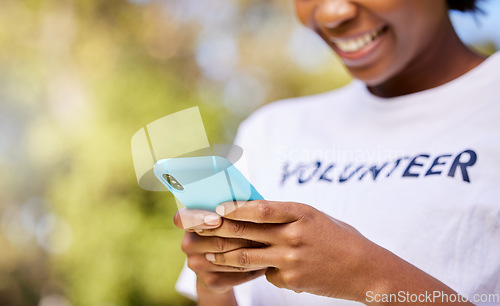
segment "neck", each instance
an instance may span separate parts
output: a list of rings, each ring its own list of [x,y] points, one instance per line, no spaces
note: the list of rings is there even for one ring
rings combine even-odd
[[[475,53],[466,46],[458,37],[453,27],[449,18],[445,18],[442,32],[438,32],[428,45],[420,54],[403,69],[400,73],[379,85],[369,87],[369,90],[375,95],[382,97],[395,97],[413,93],[437,87],[455,79],[466,73],[481,63],[485,58]]]

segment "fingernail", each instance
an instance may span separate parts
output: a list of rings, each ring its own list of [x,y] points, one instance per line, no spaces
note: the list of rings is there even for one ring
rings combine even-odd
[[[204,231],[201,229],[195,229],[195,232],[200,233]]]
[[[223,216],[225,213],[225,208],[223,204],[220,205],[216,207],[216,212],[221,216]]]
[[[206,255],[205,256],[208,261],[213,262],[215,261],[215,255],[212,253],[206,253]]]
[[[218,225],[220,221],[220,217],[215,215],[208,215],[204,217],[204,222],[206,225],[210,225],[213,226]]]

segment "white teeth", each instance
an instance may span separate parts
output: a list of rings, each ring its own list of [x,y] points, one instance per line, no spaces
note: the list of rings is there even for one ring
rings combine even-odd
[[[375,30],[362,36],[358,37],[354,39],[337,39],[333,40],[333,41],[340,50],[344,52],[355,52],[361,49],[376,38],[383,32],[383,29],[378,29],[380,30]]]

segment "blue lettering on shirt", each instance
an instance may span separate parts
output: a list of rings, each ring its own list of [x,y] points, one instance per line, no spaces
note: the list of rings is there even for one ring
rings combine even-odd
[[[476,163],[478,158],[477,154],[474,150],[468,149],[456,154],[445,154],[433,155],[428,153],[418,154],[414,156],[407,156],[398,158],[394,160],[378,164],[348,164],[344,166],[318,160],[311,163],[299,163],[293,166],[291,162],[284,162],[281,184],[283,185],[288,181],[296,179],[298,184],[306,184],[315,181],[327,183],[344,183],[354,180],[360,181],[365,180],[369,180],[376,181],[382,179],[397,178],[396,174],[398,170],[403,173],[398,177],[405,179],[411,179],[424,178],[434,176],[446,176],[459,179],[467,183],[471,182],[469,171]],[[336,174],[335,170],[342,171]]]

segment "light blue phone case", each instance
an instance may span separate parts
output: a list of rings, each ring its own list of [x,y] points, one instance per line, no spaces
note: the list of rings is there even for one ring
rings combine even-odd
[[[191,157],[164,159],[157,161],[153,170],[155,175],[179,201],[189,209],[199,209],[213,211],[221,203],[235,201],[247,201],[263,199],[263,198],[234,165],[225,158],[218,156],[203,156],[199,157]]]

